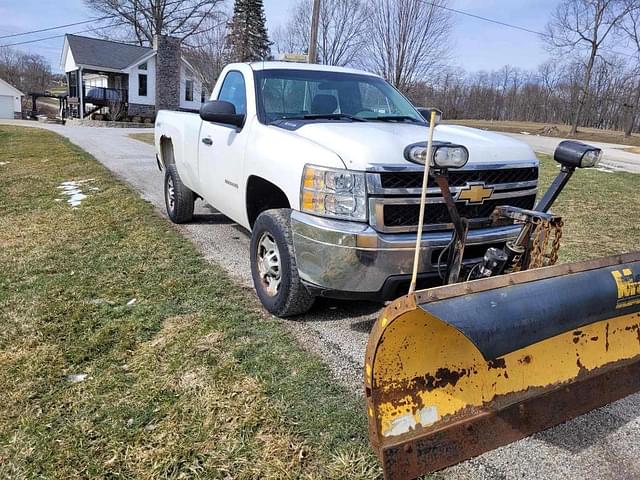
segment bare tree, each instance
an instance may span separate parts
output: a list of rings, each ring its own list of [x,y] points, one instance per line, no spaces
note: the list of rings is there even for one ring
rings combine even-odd
[[[127,112],[126,105],[122,98],[117,97],[111,98],[107,101],[107,105],[109,112],[109,119],[112,121],[119,121],[123,119]]]
[[[353,63],[363,46],[366,21],[366,13],[364,0],[322,0],[319,15],[319,28],[317,46],[317,62],[321,64],[344,66]],[[298,51],[308,51],[310,38],[312,0],[301,0],[293,7],[290,19],[285,28],[279,30],[276,37],[277,49],[283,52],[288,48],[290,53],[294,49]]]
[[[212,91],[215,84],[220,73],[228,61],[228,52],[226,46],[227,24],[229,20],[229,15],[225,12],[219,12],[205,21],[201,32],[192,36],[189,40],[189,44],[185,45],[184,52],[188,60],[203,80],[203,87],[208,94]]]
[[[307,46],[304,45],[297,36],[295,30],[291,27],[292,21],[290,20],[286,26],[280,25],[274,29],[272,35],[273,45],[276,52],[281,54],[290,53],[306,52]]]
[[[406,92],[412,84],[423,79],[429,74],[434,75],[447,61],[451,43],[451,14],[446,10],[439,7],[448,5],[448,0],[432,0],[428,2],[421,0],[368,0],[368,30],[364,47],[363,66],[380,74],[396,87]]]
[[[625,17],[620,25],[620,29],[627,38],[635,53],[635,63],[633,89],[633,93],[630,98],[625,104],[626,116],[625,137],[630,137],[633,130],[640,105],[640,10],[638,7],[638,0],[627,0],[627,4],[630,11]]]
[[[558,6],[546,28],[546,41],[551,49],[564,54],[568,53],[575,54],[582,58],[585,65],[582,83],[573,114],[570,134],[576,135],[585,103],[589,94],[594,65],[603,45],[623,18],[630,13],[632,6],[623,0],[563,0]]]
[[[48,89],[51,85],[52,78],[51,67],[45,58],[39,55],[26,53],[6,47],[0,49],[0,77],[25,93],[34,92],[42,92]]]
[[[110,18],[105,20],[107,27],[111,27],[112,32],[118,32],[126,38],[135,37],[137,43],[141,45],[151,45],[155,34],[165,34],[177,37],[183,40],[199,32],[203,24],[213,13],[222,0],[84,0],[87,6],[97,12]]]

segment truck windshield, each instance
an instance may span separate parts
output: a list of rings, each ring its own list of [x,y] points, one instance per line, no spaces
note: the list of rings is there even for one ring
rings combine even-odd
[[[379,77],[347,73],[315,70],[268,69],[255,72],[258,112],[260,120],[264,123],[271,123],[279,120],[288,119],[359,121],[375,121],[424,123],[424,119],[404,96]]]

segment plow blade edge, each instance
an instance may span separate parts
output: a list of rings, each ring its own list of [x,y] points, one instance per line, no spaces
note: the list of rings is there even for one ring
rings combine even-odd
[[[365,363],[365,378],[370,440],[379,457],[386,479],[413,478],[448,466],[545,429],[640,390],[640,252],[601,259],[551,267],[417,292],[415,296],[402,297],[385,308],[369,335]]]

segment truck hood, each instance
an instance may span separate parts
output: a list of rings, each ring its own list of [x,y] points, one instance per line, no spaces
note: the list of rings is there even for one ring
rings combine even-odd
[[[295,130],[295,134],[310,140],[335,152],[342,160],[347,168],[355,170],[372,170],[379,166],[403,166],[416,165],[404,159],[404,150],[407,145],[426,141],[428,134],[427,126],[404,123],[362,122],[348,123],[344,122],[307,124]],[[508,163],[527,161],[537,161],[534,152],[528,145],[515,139],[491,132],[461,126],[447,125],[437,125],[434,131],[434,140],[449,142],[465,146],[469,152],[469,164],[485,164]]]

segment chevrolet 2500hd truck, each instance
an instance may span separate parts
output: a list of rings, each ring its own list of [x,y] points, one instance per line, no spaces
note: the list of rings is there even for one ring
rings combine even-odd
[[[199,113],[159,111],[154,128],[159,167],[165,172],[164,185],[167,214],[176,224],[192,220],[195,199],[200,198],[251,232],[250,263],[256,291],[267,311],[284,317],[303,313],[310,308],[316,296],[378,299],[394,299],[409,282],[417,231],[423,167],[418,160],[424,152],[429,125],[409,101],[382,78],[366,72],[344,68],[278,62],[261,62],[228,65],[222,72],[209,102],[204,103]],[[434,135],[440,153],[453,156],[466,152],[469,161],[463,169],[450,171],[451,188],[461,215],[471,220],[464,261],[477,261],[490,246],[501,246],[520,232],[517,225],[490,226],[489,216],[497,205],[533,208],[537,192],[538,160],[527,144],[496,134],[461,126],[436,125]],[[452,226],[440,190],[430,181],[427,194],[419,280],[437,279],[443,251],[450,242]]]

